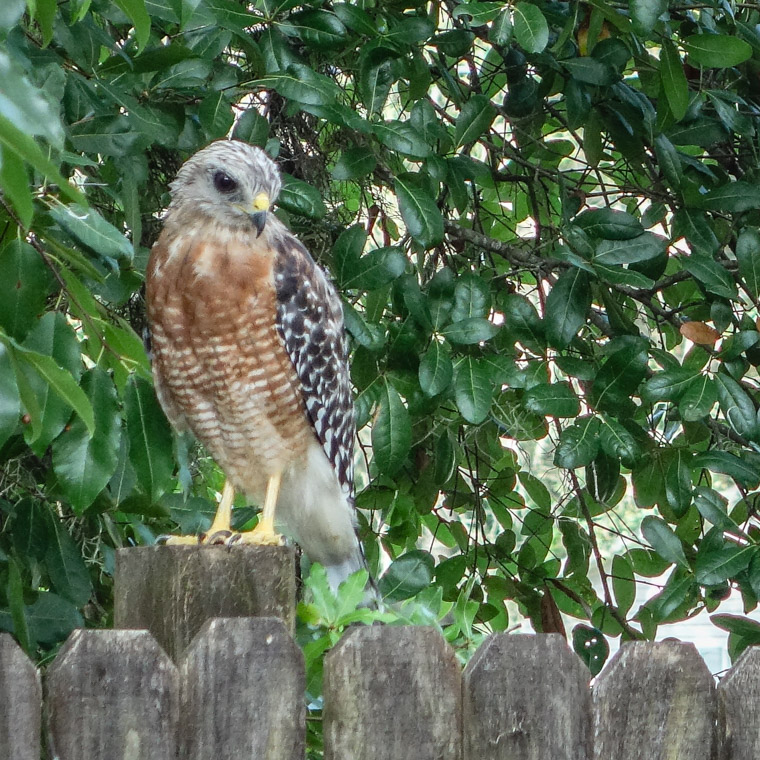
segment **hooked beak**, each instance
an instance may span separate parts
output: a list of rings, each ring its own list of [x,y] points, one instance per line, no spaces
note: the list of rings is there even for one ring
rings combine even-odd
[[[255,211],[251,213],[250,212],[249,216],[255,228],[257,233],[257,237],[259,237],[263,230],[265,226],[267,219],[268,211]]]
[[[267,216],[271,203],[268,193],[260,192],[253,200],[251,207],[248,211],[249,216],[257,232],[257,238],[261,235],[267,220]]]

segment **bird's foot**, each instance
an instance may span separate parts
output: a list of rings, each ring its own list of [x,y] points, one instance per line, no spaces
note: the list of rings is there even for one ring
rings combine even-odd
[[[273,522],[270,520],[261,519],[253,530],[239,533],[232,534],[225,542],[228,545],[237,545],[241,544],[252,545],[280,546],[284,544],[284,537],[275,531]]]

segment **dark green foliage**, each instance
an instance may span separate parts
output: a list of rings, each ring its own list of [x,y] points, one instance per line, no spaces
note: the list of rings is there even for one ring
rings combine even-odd
[[[76,624],[109,624],[114,549],[174,530],[206,527],[223,477],[203,453],[171,434],[157,404],[142,343],[144,270],[172,178],[183,159],[227,133],[261,146],[277,159],[285,176],[278,212],[331,273],[344,297],[365,469],[359,473],[357,501],[368,557],[384,593],[407,609],[393,619],[445,623],[445,635],[465,653],[483,632],[508,629],[516,612],[539,630],[556,630],[557,610],[579,620],[571,639],[595,673],[608,655],[606,637],[653,638],[659,625],[716,609],[730,587],[740,590],[746,612],[756,608],[760,591],[760,535],[754,522],[760,474],[758,293],[760,289],[760,196],[756,149],[760,12],[749,6],[643,0],[618,3],[343,3],[107,0],[12,2],[0,11],[0,469],[0,628],[12,630],[28,652],[45,658]],[[353,609],[362,596],[360,577],[337,601],[326,597],[324,578],[313,575],[301,632],[318,692],[319,658],[344,626],[373,617]],[[740,617],[714,615],[714,623],[731,631],[731,656],[758,640],[757,628]],[[635,593],[644,578],[662,589],[642,607]],[[239,510],[239,522],[252,525],[253,510]]]

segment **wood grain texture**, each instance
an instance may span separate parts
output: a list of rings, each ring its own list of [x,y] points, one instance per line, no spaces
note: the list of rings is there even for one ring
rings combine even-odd
[[[45,682],[49,755],[60,760],[176,760],[179,696],[178,674],[175,667],[147,631],[76,630],[71,634],[48,671]]]
[[[239,760],[245,758],[261,760],[303,760],[305,749],[305,671],[303,657],[281,620],[269,618],[228,618],[208,621],[185,652],[180,667],[181,694],[180,757],[184,760]]]
[[[347,634],[326,657],[324,673],[324,760],[397,760],[402,757],[417,760],[458,760],[461,756],[461,671],[452,650],[435,629],[419,627],[373,626],[354,629]]]
[[[719,756],[721,760],[755,760],[760,757],[760,649],[752,646],[744,652],[718,686],[718,697],[721,744]]]
[[[247,546],[154,546],[123,549],[117,552],[115,583],[115,627],[148,629],[175,662],[207,620],[216,617],[276,617],[284,620],[288,630],[293,631],[295,616],[295,550],[291,547]]]
[[[593,692],[595,743],[595,759],[601,760],[713,760],[715,749],[716,696],[713,678],[693,645],[674,641],[640,642],[625,644],[600,675]]]
[[[481,646],[466,667],[463,677],[464,760],[589,760],[591,756],[591,696],[589,687],[590,673],[560,635],[519,635],[498,634],[489,637]]]
[[[39,760],[40,753],[41,705],[42,696],[39,675],[32,663],[10,635],[6,633],[0,633],[0,760]]]

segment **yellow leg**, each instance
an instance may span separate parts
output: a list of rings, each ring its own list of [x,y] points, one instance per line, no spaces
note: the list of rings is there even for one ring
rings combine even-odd
[[[220,502],[218,506],[216,514],[211,526],[207,532],[208,537],[220,532],[225,532],[229,533],[231,530],[231,512],[235,494],[234,488],[228,478],[225,482]]]
[[[230,543],[243,543],[259,545],[279,545],[283,544],[283,538],[274,529],[274,515],[281,482],[281,473],[279,472],[270,477],[267,486],[263,510],[258,523],[254,529],[234,536]]]
[[[227,540],[231,534],[231,511],[235,493],[231,482],[227,479],[224,485],[221,498],[212,524],[208,531],[198,536],[193,535],[179,536],[166,536],[165,545],[196,545],[200,543],[219,543]]]

